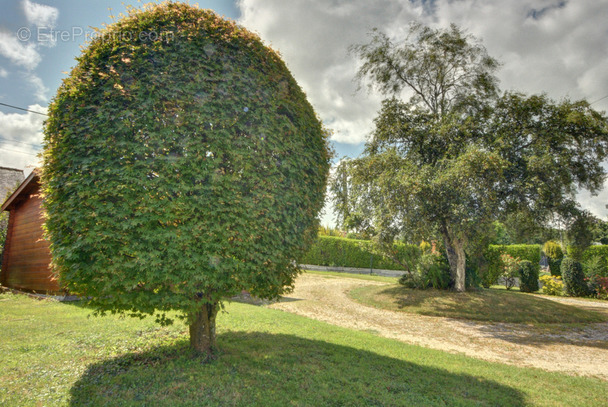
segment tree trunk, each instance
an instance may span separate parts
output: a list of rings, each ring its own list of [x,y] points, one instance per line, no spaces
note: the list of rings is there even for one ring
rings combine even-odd
[[[446,252],[450,269],[450,274],[453,286],[454,289],[459,292],[464,292],[466,288],[465,286],[466,272],[466,256],[463,243],[460,239],[452,238],[449,233],[446,227],[442,227],[442,233],[444,240],[444,244],[446,248]]]
[[[466,289],[466,256],[462,242],[458,240],[455,240],[454,244],[457,257],[457,267],[455,284],[454,289],[459,292],[464,292]]]
[[[191,348],[200,353],[211,355],[214,351],[216,347],[216,333],[215,322],[218,309],[218,303],[204,303],[199,311],[194,314],[189,327],[190,337],[190,344]]]

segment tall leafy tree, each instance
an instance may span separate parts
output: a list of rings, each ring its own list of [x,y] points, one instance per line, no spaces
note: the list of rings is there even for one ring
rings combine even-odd
[[[192,348],[209,354],[215,347],[215,319],[223,300],[244,290],[263,298],[274,298],[291,289],[298,270],[295,261],[308,247],[316,235],[318,213],[323,205],[330,156],[326,134],[308,101],[277,53],[266,47],[256,35],[210,11],[169,2],[131,10],[129,15],[102,30],[78,58],[78,64],[63,83],[51,105],[45,131],[44,180],[46,220],[54,264],[66,289],[87,299],[98,313],[115,312],[136,316],[155,314],[161,323],[170,322],[165,312],[176,309],[189,325]]]
[[[600,161],[606,157],[608,135],[605,118],[583,102],[554,102],[543,96],[526,97],[516,93],[508,93],[499,97],[495,72],[499,65],[478,41],[452,25],[448,30],[435,30],[414,23],[406,40],[401,44],[392,42],[384,33],[374,30],[369,44],[353,46],[352,50],[363,62],[358,77],[386,96],[375,122],[375,128],[361,158],[341,162],[332,186],[340,221],[347,225],[373,229],[379,242],[388,242],[398,235],[418,237],[441,236],[450,266],[453,287],[460,292],[465,289],[466,252],[475,255],[479,248],[478,242],[495,220],[515,211],[541,223],[556,212],[572,213],[577,210],[573,195],[578,186],[597,191],[606,177]]]

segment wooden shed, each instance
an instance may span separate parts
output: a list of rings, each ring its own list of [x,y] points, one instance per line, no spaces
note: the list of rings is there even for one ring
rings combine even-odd
[[[48,241],[43,238],[43,220],[42,201],[39,177],[37,171],[33,171],[4,203],[1,208],[2,211],[9,211],[9,217],[6,241],[4,247],[0,277],[0,282],[2,286],[25,291],[40,293],[58,293],[62,291],[57,279],[51,272],[50,266],[51,258]]]

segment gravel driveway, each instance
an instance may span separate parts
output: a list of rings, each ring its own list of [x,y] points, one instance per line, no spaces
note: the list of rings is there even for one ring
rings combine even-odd
[[[294,292],[283,301],[268,306],[344,327],[367,331],[408,343],[445,351],[464,354],[476,358],[521,366],[528,366],[578,375],[595,376],[608,381],[608,323],[590,324],[583,328],[545,329],[522,324],[490,323],[427,316],[377,309],[360,304],[349,298],[348,292],[354,288],[367,285],[381,285],[385,283],[342,277],[325,276],[305,273],[298,277]],[[589,305],[588,301],[543,297],[576,305]],[[608,308],[608,304],[594,302],[592,306]]]

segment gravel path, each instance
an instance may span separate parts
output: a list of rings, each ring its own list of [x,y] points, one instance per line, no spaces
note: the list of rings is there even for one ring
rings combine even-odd
[[[348,292],[356,287],[386,283],[339,277],[304,274],[297,279],[294,292],[287,299],[268,306],[344,327],[373,332],[382,336],[413,344],[455,353],[461,353],[476,358],[521,366],[528,366],[578,375],[593,376],[608,380],[608,323],[591,324],[583,328],[561,330],[537,328],[523,324],[489,323],[419,315],[378,309],[357,303],[348,297]],[[577,305],[589,306],[590,302],[571,299],[560,299],[553,297],[544,298]],[[592,307],[608,308],[608,304],[592,302]]]

